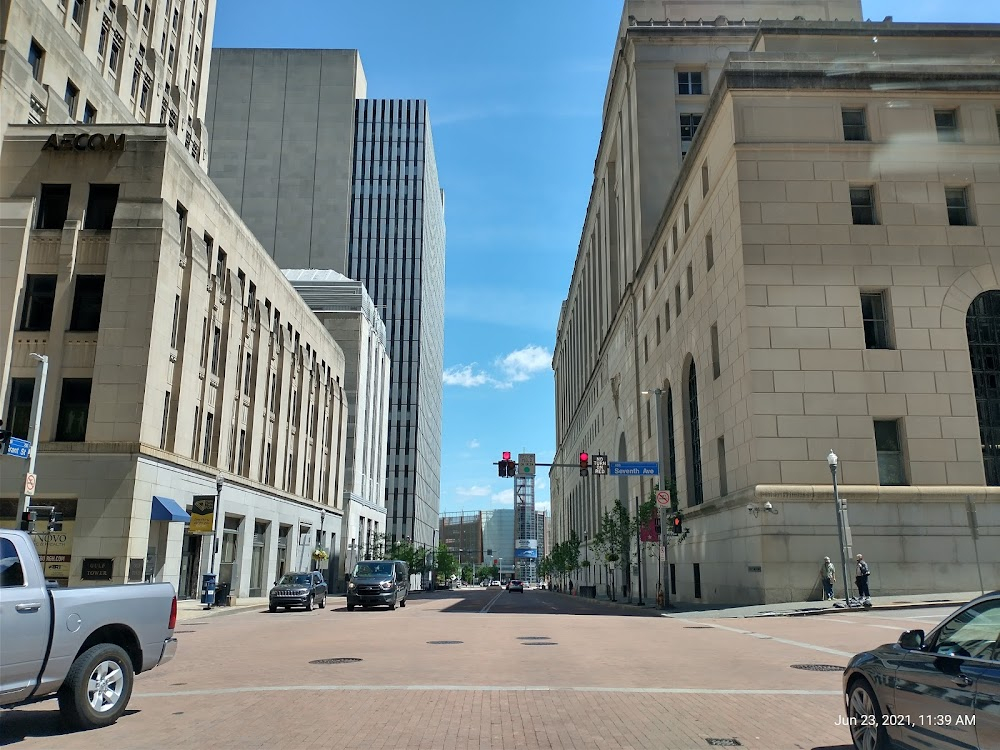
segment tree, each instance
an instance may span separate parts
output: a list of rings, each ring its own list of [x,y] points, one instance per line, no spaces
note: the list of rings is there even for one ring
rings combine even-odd
[[[410,540],[404,539],[400,540],[394,540],[386,546],[386,550],[382,559],[389,559],[400,560],[408,564],[410,574],[419,574],[425,571],[426,557],[426,551],[424,548],[415,546]]]
[[[436,551],[434,563],[434,567],[436,574],[446,579],[457,573],[459,566],[456,556],[452,553],[444,542],[440,542]]]

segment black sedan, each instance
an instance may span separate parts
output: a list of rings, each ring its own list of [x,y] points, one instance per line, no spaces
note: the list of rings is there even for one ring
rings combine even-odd
[[[276,612],[279,606],[287,610],[294,606],[301,606],[310,612],[313,608],[314,604],[320,608],[325,608],[328,589],[327,585],[321,573],[317,571],[285,573],[276,583],[269,593],[269,612]]]
[[[925,635],[923,630],[905,631],[896,644],[888,644],[853,656],[845,670],[843,679],[847,714],[841,721],[848,726],[855,747],[859,750],[881,750],[892,747],[928,749],[961,748],[1000,748],[1000,595],[999,591],[978,598],[965,605]]]

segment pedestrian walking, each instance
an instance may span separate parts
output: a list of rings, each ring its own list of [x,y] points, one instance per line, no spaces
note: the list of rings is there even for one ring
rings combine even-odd
[[[857,565],[856,582],[859,598],[866,600],[870,599],[869,581],[870,571],[870,567],[861,554],[856,555]]]
[[[821,575],[824,592],[824,600],[830,600],[834,599],[834,585],[836,578],[835,568],[829,557],[825,557],[821,566]]]

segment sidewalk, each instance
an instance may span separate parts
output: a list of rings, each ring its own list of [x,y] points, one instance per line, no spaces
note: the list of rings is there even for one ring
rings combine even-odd
[[[656,610],[655,597],[644,597],[645,607],[636,605],[637,597],[633,597],[633,603],[620,599],[612,601],[599,594],[597,598],[589,600],[604,606],[633,611],[642,610],[659,612],[661,616],[677,618],[740,618],[834,614],[868,610],[860,608],[846,608],[843,599],[832,601],[808,601],[750,605],[699,604],[683,602],[663,610]],[[930,594],[906,594],[871,597],[872,610],[893,610],[924,607],[957,607],[981,595],[980,591]]]

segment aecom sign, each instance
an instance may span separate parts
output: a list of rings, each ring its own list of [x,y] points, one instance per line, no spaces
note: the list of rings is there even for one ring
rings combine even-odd
[[[56,151],[91,151],[96,152],[125,151],[126,137],[124,133],[117,136],[110,134],[106,136],[100,133],[94,134],[83,133],[75,135],[71,134],[60,136],[54,133],[47,139],[41,151],[51,150]]]

